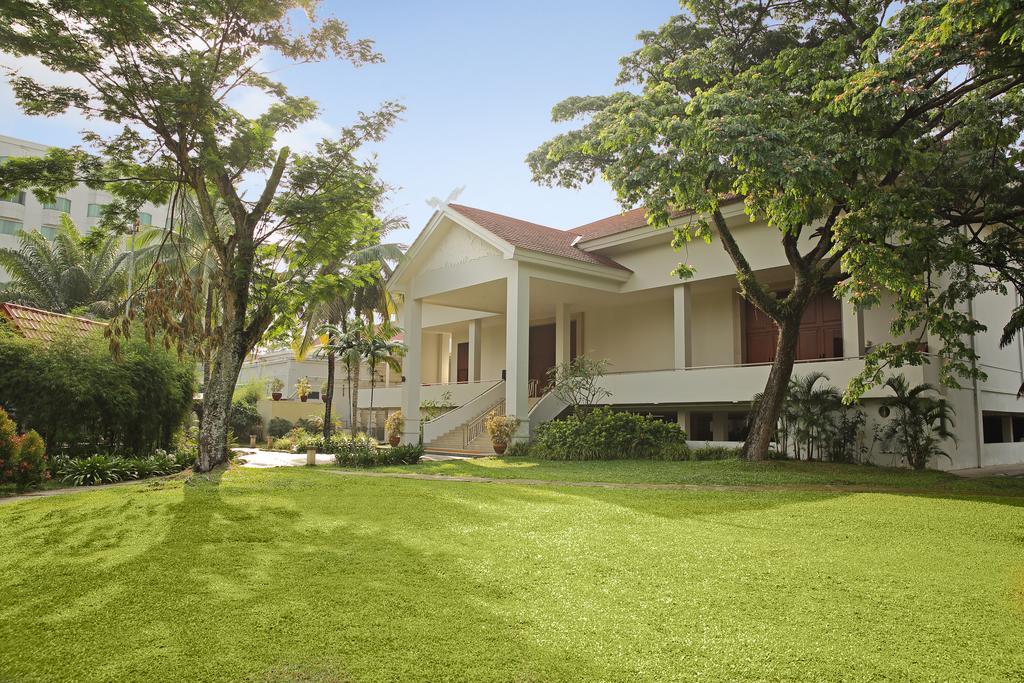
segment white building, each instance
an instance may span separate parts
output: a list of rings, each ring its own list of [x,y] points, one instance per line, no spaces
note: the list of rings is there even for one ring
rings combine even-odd
[[[389,282],[389,288],[403,298],[402,324],[409,349],[403,374],[417,379],[376,393],[377,406],[401,406],[406,418],[406,440],[417,440],[421,402],[449,392],[457,408],[423,424],[423,439],[428,446],[486,451],[480,418],[494,408],[522,418],[521,439],[566,408],[543,389],[548,367],[579,354],[610,360],[610,373],[603,379],[612,406],[660,414],[683,424],[695,442],[741,440],[751,398],[764,388],[774,347],[774,327],[738,295],[734,267],[719,243],[690,242],[685,260],[696,267],[696,277],[684,283],[670,274],[681,257],[669,246],[670,230],[649,228],[641,209],[568,230],[560,230],[453,203],[436,211]],[[1014,301],[994,294],[974,300],[969,311],[989,329],[971,340],[989,380],[941,390],[955,409],[958,443],[946,446],[952,460],[936,459],[932,466],[954,469],[1024,461],[1024,404],[1015,397],[1024,379],[1024,351],[1019,343],[1000,349],[997,339]],[[862,310],[833,298],[830,291],[813,303],[803,322],[796,375],[819,369],[840,389],[863,368],[863,354],[872,345],[892,340],[890,306]],[[736,237],[762,281],[783,292],[793,279],[775,231],[748,220],[740,203],[723,207]],[[871,427],[886,419],[880,402],[890,392],[874,387],[862,401],[870,423],[863,438],[871,441]],[[940,384],[935,363],[899,370],[911,384]],[[871,442],[870,457],[881,464],[894,464],[898,456]]]
[[[111,195],[104,191],[91,189],[83,184],[75,187],[58,197],[55,203],[46,205],[39,202],[31,192],[21,192],[14,196],[0,197],[0,248],[19,248],[18,232],[38,230],[47,238],[53,237],[59,224],[61,213],[67,213],[81,232],[85,234],[100,221],[102,207],[112,201]],[[0,163],[11,157],[44,156],[50,147],[43,144],[0,135]],[[165,225],[168,208],[147,204],[140,213],[140,225]],[[0,269],[0,281],[7,278]]]

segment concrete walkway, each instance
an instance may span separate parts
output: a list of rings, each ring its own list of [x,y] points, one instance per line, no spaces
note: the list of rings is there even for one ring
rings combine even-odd
[[[239,453],[238,459],[243,462],[242,467],[259,468],[285,467],[292,466],[306,466],[306,453],[289,453],[245,447],[231,449]],[[428,453],[423,456],[422,461],[435,461],[467,459],[468,456],[449,454],[442,454]],[[334,464],[334,455],[317,453],[316,458],[316,465],[329,465]]]
[[[967,478],[1000,477],[1024,477],[1024,464],[1014,464],[1010,465],[997,465],[978,468],[972,468],[956,470],[952,470],[948,473]]]

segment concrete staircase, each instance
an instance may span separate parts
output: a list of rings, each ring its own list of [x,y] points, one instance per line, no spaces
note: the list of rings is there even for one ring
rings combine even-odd
[[[504,397],[491,403],[477,413],[473,418],[443,434],[425,445],[425,451],[439,453],[464,454],[478,456],[493,455],[494,453],[489,436],[482,428],[482,421],[486,415],[497,408],[499,412],[504,413]],[[467,443],[467,429],[472,436]]]

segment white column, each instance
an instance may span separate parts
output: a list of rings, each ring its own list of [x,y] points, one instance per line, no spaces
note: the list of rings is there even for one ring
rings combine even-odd
[[[420,391],[422,379],[422,301],[415,299],[407,298],[403,310],[404,318],[403,323],[407,352],[404,358],[403,371],[405,378],[402,390],[402,411],[405,423],[401,443],[410,444],[419,444],[420,400]]]
[[[677,423],[680,428],[686,432],[688,440],[691,437],[691,428],[690,411],[682,409],[677,409]]]
[[[571,322],[569,312],[569,305],[565,303],[557,303],[555,309],[555,365],[567,362],[571,359]]]
[[[863,328],[863,320],[861,311],[848,299],[841,300],[842,321],[843,353],[844,357],[860,357],[864,351]]]
[[[469,382],[476,382],[481,381],[481,367],[482,349],[481,345],[482,329],[482,323],[481,319],[474,319],[469,322],[468,341],[468,354],[469,358],[468,379]]]
[[[679,370],[692,366],[691,322],[690,299],[689,284],[681,284],[673,287],[673,318],[674,340],[674,367]]]
[[[526,440],[529,435],[529,402],[528,398],[529,376],[529,318],[530,302],[529,273],[520,264],[516,263],[506,281],[507,290],[506,303],[506,414],[517,417],[522,421],[514,440],[519,441]]]

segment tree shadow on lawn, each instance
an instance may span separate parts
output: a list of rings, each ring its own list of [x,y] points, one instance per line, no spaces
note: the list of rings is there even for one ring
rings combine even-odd
[[[85,504],[37,515],[32,528],[15,530],[26,555],[9,565],[8,580],[0,579],[3,648],[19,654],[0,666],[0,678],[25,676],[140,679],[162,678],[288,680],[404,679],[432,671],[463,679],[480,672],[503,672],[497,677],[535,679],[587,677],[588,661],[530,642],[500,582],[461,572],[457,547],[428,548],[419,542],[416,528],[433,535],[452,514],[487,526],[494,514],[436,501],[426,511],[419,505],[431,495],[396,496],[394,482],[310,482],[300,472],[246,473],[242,475],[217,473],[181,484],[178,500],[146,498],[145,492],[125,491],[126,499],[90,508]],[[39,633],[61,634],[39,640]],[[32,522],[31,510],[20,521]]]

